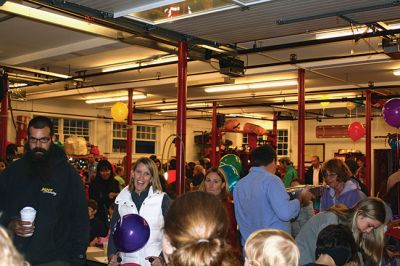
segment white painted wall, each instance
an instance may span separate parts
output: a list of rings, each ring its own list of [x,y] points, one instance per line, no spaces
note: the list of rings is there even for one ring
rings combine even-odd
[[[117,162],[123,159],[124,154],[112,153],[112,121],[109,109],[97,109],[92,106],[83,103],[77,105],[76,102],[70,102],[62,100],[48,100],[44,101],[12,102],[12,107],[14,111],[14,118],[18,115],[26,115],[31,117],[35,114],[40,114],[55,117],[65,117],[91,120],[91,140],[94,144],[99,146],[101,153],[105,155],[113,162]],[[349,119],[323,119],[321,123],[314,120],[307,120],[305,123],[306,132],[305,137],[305,143],[325,143],[325,160],[333,157],[334,153],[341,149],[355,149],[365,153],[365,137],[354,143],[350,138],[325,138],[317,139],[315,134],[316,126],[321,125],[347,125],[353,122],[358,121],[365,124],[365,119],[347,118]],[[175,145],[170,145],[174,137],[170,136],[176,133],[176,122],[171,120],[149,120],[145,121],[137,121],[133,123],[159,126],[159,143],[156,148],[158,157],[164,159],[164,163],[170,156],[175,156]],[[195,161],[199,159],[200,148],[194,144],[194,136],[202,133],[195,131],[211,131],[211,121],[201,120],[187,120],[186,145],[186,161]],[[385,136],[389,133],[395,133],[395,128],[391,127],[380,117],[372,120],[372,149],[379,149],[390,148],[386,139],[378,138],[374,138],[377,136]],[[298,161],[297,150],[298,137],[297,121],[278,121],[278,129],[288,129],[289,133],[289,156],[296,166]],[[272,121],[249,119],[239,119],[242,129],[245,122],[250,122],[261,126],[266,129],[272,129]],[[222,140],[229,139],[233,141],[235,146],[242,146],[242,134],[230,133],[226,133]],[[8,140],[15,143],[15,130],[12,124],[11,115],[9,112]],[[142,120],[148,118],[148,116],[139,114],[133,119]],[[133,154],[134,160],[141,156],[149,156],[145,154]],[[172,147],[171,148],[168,154],[168,147]],[[165,144],[165,149],[163,154],[163,148]],[[375,166],[372,165],[372,172]]]
[[[109,109],[97,109],[90,105],[84,104],[77,105],[76,103],[58,100],[47,100],[45,101],[36,101],[22,102],[14,101],[11,103],[13,110],[13,114],[16,120],[17,115],[23,115],[31,117],[38,114],[54,117],[64,117],[80,119],[91,120],[91,125],[90,138],[92,143],[100,148],[101,153],[107,156],[111,162],[116,162],[121,161],[124,155],[119,153],[112,153],[112,127],[113,123]],[[147,125],[158,126],[158,132],[159,139],[156,148],[156,155],[166,161],[177,153],[174,145],[170,145],[174,138],[173,134],[176,134],[176,122],[171,120],[149,120],[147,115],[140,115],[135,115],[134,119],[148,121],[134,121],[134,123]],[[211,122],[202,120],[187,120],[186,143],[186,161],[195,161],[199,159],[198,155],[200,151],[199,147],[194,144],[194,136],[202,133],[195,131],[211,131]],[[11,112],[9,112],[8,129],[8,140],[15,143],[16,133],[11,118]],[[148,156],[152,154],[133,154],[133,160],[143,156]],[[165,149],[163,154],[163,149],[165,143]]]

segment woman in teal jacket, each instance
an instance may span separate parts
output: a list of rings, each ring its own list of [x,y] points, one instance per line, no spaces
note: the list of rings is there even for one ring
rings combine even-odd
[[[290,187],[291,181],[296,178],[297,178],[298,175],[297,172],[293,166],[293,164],[290,160],[289,158],[285,157],[280,159],[279,158],[279,163],[280,163],[283,168],[284,166],[285,172],[286,172],[284,178],[283,176],[283,180],[285,187],[286,188]]]

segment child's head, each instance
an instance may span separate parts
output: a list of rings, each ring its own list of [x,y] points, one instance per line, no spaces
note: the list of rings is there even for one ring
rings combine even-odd
[[[18,252],[6,230],[2,227],[0,227],[0,258],[1,256],[0,265],[3,266],[9,266],[7,265],[20,266],[28,265],[30,264],[26,263],[22,255]]]
[[[336,266],[341,266],[350,261],[357,261],[357,246],[354,239],[353,235],[348,226],[341,224],[336,225],[329,225],[322,230],[318,235],[316,246],[315,254],[317,259],[323,254],[329,255],[335,262]]]
[[[296,178],[292,180],[290,184],[291,187],[293,187],[301,185],[300,181],[298,181],[300,180]]]
[[[299,261],[300,253],[293,238],[287,233],[281,230],[269,229],[262,229],[252,233],[247,240],[245,246],[245,266],[297,266]]]
[[[121,176],[123,175],[123,170],[125,169],[121,166],[116,166],[115,171],[116,175]]]
[[[214,265],[235,266],[240,264],[232,254],[231,248],[226,242],[226,237],[228,230],[228,223],[225,210],[220,200],[215,196],[205,192],[198,191],[186,193],[176,199],[172,204],[165,218],[163,242],[162,240],[164,257],[170,265]]]
[[[96,201],[91,199],[89,200],[88,201],[88,209],[89,219],[93,219],[95,215],[96,214],[98,209],[98,205]]]
[[[108,213],[109,217],[112,217],[115,206],[115,205],[114,201],[113,204],[112,202],[108,208]]]

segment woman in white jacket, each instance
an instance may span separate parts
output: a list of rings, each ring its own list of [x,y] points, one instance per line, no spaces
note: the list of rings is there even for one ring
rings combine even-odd
[[[129,185],[123,189],[117,197],[115,201],[116,206],[111,221],[111,231],[119,219],[125,215],[130,214],[138,214],[144,218],[148,223],[150,227],[150,237],[145,246],[136,252],[126,253],[118,251],[111,235],[108,244],[108,249],[109,265],[118,265],[119,260],[121,264],[128,263],[136,263],[143,266],[158,265],[162,264],[162,258],[160,257],[162,249],[162,232],[164,225],[164,218],[168,210],[171,201],[167,194],[163,193],[159,179],[157,167],[151,159],[143,157],[136,161],[132,168],[132,176]]]

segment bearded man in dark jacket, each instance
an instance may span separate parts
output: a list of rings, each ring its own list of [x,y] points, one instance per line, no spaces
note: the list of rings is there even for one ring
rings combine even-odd
[[[78,173],[68,162],[64,151],[52,142],[54,132],[51,120],[46,117],[38,116],[31,120],[28,127],[28,138],[27,151],[21,159],[14,162],[0,175],[0,209],[1,213],[0,220],[3,226],[8,227],[13,234],[14,243],[17,248],[32,265],[84,265],[86,248],[89,242],[89,227],[88,210],[82,181]],[[36,211],[36,217],[33,223],[21,221],[20,216],[20,210],[27,206],[33,207]]]

